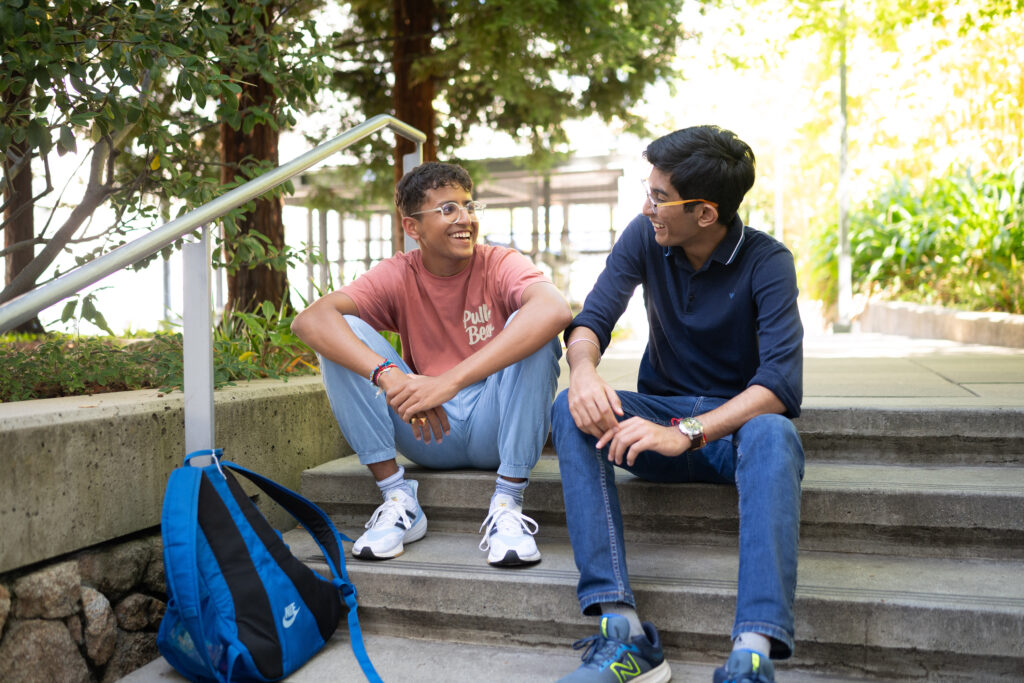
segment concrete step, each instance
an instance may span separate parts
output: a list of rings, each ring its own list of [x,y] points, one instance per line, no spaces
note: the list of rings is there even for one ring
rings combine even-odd
[[[579,665],[579,654],[568,647],[546,648],[516,645],[512,639],[501,645],[485,645],[371,633],[365,633],[364,640],[368,653],[380,677],[388,683],[419,683],[439,681],[446,683],[480,683],[485,680],[506,683],[548,683]],[[343,622],[335,635],[322,650],[298,671],[285,679],[289,683],[356,683],[365,680],[354,657],[346,628]],[[187,681],[161,658],[119,680],[123,683],[166,683]],[[680,683],[695,681],[706,683],[712,679],[714,664],[670,660],[673,681]],[[786,683],[850,683],[867,680],[862,677],[829,675],[786,668]]]
[[[1024,465],[1024,407],[997,405],[970,406],[930,405],[924,401],[907,404],[851,407],[849,397],[835,399],[835,406],[819,399],[813,407],[805,405],[800,418],[794,421],[799,431],[809,461],[844,461],[849,462],[917,465]]]
[[[788,670],[814,672],[821,681],[843,676],[933,680],[1019,680],[1024,673],[1024,585],[1020,561],[913,558],[801,550],[797,602],[797,646],[795,659],[779,664],[780,678],[791,681]],[[517,570],[488,567],[477,534],[430,531],[424,539],[409,546],[401,557],[381,562],[348,560],[348,572],[358,590],[362,623],[369,633],[499,646],[567,649],[573,640],[592,634],[594,619],[580,616],[575,596],[577,575],[567,539],[547,536],[542,528],[538,539],[544,558],[538,565]],[[687,544],[665,545],[631,541],[628,545],[632,582],[641,615],[658,626],[669,658],[711,665],[726,657],[735,600],[737,561],[735,549]],[[294,553],[319,571],[326,571],[315,543],[300,529],[284,534]],[[566,671],[553,671],[550,681]]]
[[[921,466],[869,465],[813,461],[806,465],[802,501],[801,549],[840,552],[854,547],[859,553],[895,553],[911,556],[1024,559],[1024,466]],[[736,490],[732,487],[707,484],[667,485],[642,481],[619,470],[616,475],[626,527],[634,540],[693,543],[734,547],[738,525]],[[430,471],[401,458],[409,477],[420,481],[419,497],[433,529],[475,533],[483,520],[496,475],[473,470]],[[301,481],[304,494],[322,506],[344,528],[357,533],[381,500],[366,469],[351,455],[306,471]],[[545,535],[565,538],[565,514],[556,458],[546,454],[533,471],[524,511],[540,523]]]

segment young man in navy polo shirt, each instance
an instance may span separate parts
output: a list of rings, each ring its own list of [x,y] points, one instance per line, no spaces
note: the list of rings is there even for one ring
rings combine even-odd
[[[802,326],[798,312],[795,264],[787,248],[767,234],[743,225],[736,211],[754,181],[754,155],[749,147],[731,132],[710,125],[678,130],[651,143],[644,154],[653,167],[644,185],[647,197],[641,212],[622,233],[582,310],[565,333],[571,386],[554,401],[552,429],[560,466],[569,532],[580,577],[577,594],[584,615],[601,615],[600,633],[592,637],[581,666],[562,681],[667,681],[672,677],[654,625],[639,620],[627,572],[622,520],[612,466],[621,467],[646,480],[662,482],[711,482],[736,485],[739,496],[739,570],[732,653],[713,681],[773,682],[772,658],[785,659],[792,654],[800,496],[805,454],[790,418],[798,417],[802,398]],[[636,286],[642,285],[650,327],[649,342],[640,364],[637,392],[615,392],[595,369]]]

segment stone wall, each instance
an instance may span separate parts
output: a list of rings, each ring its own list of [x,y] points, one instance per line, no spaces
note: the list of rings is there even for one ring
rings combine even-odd
[[[156,633],[165,609],[166,592],[160,532],[149,532],[128,540],[115,541],[37,566],[0,575],[0,681],[7,683],[37,683],[45,680],[66,683],[110,682],[115,681],[159,656],[156,646]]]
[[[166,601],[159,525],[164,491],[170,471],[182,465],[184,442],[182,394],[143,391],[0,404],[0,541],[0,683],[114,681],[159,656],[154,642]],[[302,471],[352,452],[337,428],[319,377],[302,377],[283,382],[263,379],[216,391],[216,445],[225,448],[225,457],[298,491]],[[246,482],[242,482],[273,526],[281,530],[294,527],[294,519]]]
[[[182,465],[184,452],[183,394],[145,390],[80,397],[45,399],[0,404],[0,530],[0,574],[158,526],[163,496],[170,471]],[[297,489],[303,471],[351,452],[335,422],[319,377],[297,377],[285,382],[260,379],[215,391],[216,446],[224,448],[225,458],[256,471],[290,488]],[[266,514],[274,526],[293,523],[287,513],[271,509]]]
[[[859,319],[860,331],[907,336],[916,338],[945,339],[965,343],[1024,348],[1024,315],[1015,315],[1007,313],[961,311],[935,306],[929,306],[903,302],[869,301]]]

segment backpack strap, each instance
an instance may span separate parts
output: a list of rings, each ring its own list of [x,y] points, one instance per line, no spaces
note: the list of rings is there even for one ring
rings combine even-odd
[[[196,540],[198,533],[197,511],[202,471],[188,468],[180,468],[171,472],[162,509],[161,527],[164,544],[165,577],[168,595],[173,596],[177,604],[177,609],[185,618],[181,622],[194,643],[198,645],[204,643],[202,622],[204,617],[200,602],[199,572],[195,570],[197,566]],[[202,660],[207,671],[218,672],[206,647],[196,646],[193,654]]]
[[[341,540],[353,541],[336,530],[332,521],[321,508],[302,496],[270,479],[231,462],[224,461],[219,464],[246,477],[295,518],[314,539],[320,548],[334,577],[333,584],[339,589],[348,609],[350,640],[355,656],[370,683],[381,683],[381,679],[375,670],[366,651],[358,618],[357,609],[356,591],[347,574]]]

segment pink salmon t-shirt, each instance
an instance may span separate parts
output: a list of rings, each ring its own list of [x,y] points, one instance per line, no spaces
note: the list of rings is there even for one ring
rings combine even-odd
[[[404,359],[415,373],[431,376],[439,375],[480,349],[502,330],[511,314],[519,308],[523,291],[535,282],[551,282],[530,260],[514,249],[478,244],[469,265],[457,275],[443,278],[432,274],[423,266],[420,250],[398,254],[381,262],[340,290],[354,301],[361,319],[379,331],[394,331],[400,333]]]

